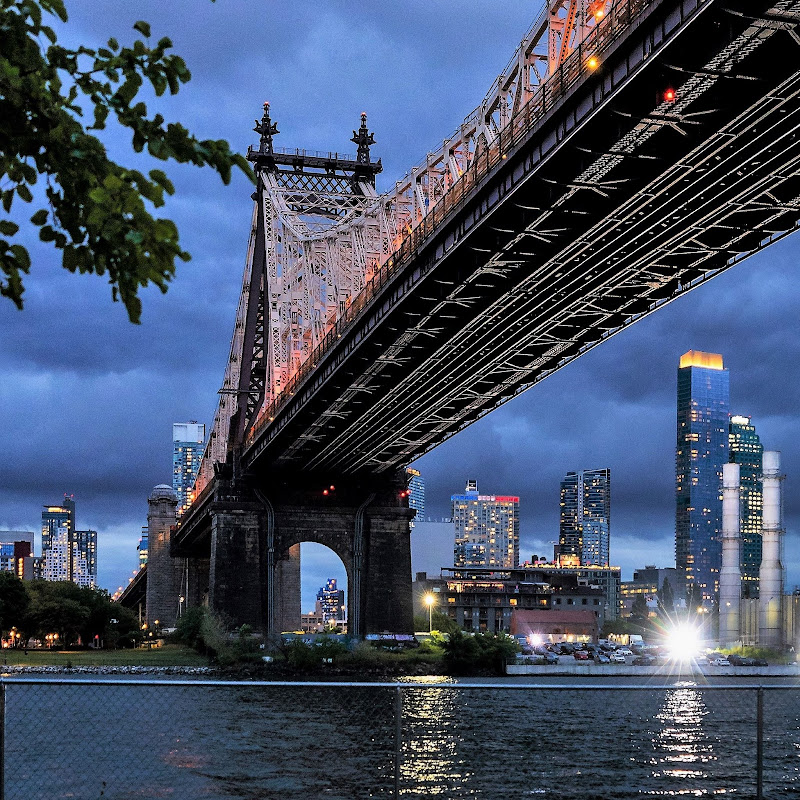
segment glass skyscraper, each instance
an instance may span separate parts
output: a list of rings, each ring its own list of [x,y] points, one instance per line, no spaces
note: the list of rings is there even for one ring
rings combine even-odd
[[[70,581],[82,586],[95,587],[97,578],[97,532],[92,530],[81,531],[75,529],[75,504],[73,496],[65,494],[63,504],[59,506],[45,506],[42,515],[42,560],[41,575],[44,580],[53,581]]]
[[[205,425],[192,421],[188,423],[173,423],[173,486],[178,498],[177,514],[182,514],[191,503],[190,495],[203,455],[205,436]]]
[[[740,515],[741,551],[740,562],[742,582],[742,596],[746,598],[757,598],[759,594],[759,573],[762,555],[761,542],[762,508],[762,485],[761,480],[763,447],[750,417],[734,415],[730,417],[729,432],[729,454],[730,462],[740,464]]]
[[[417,521],[422,522],[422,516],[424,512],[425,504],[425,494],[424,481],[419,471],[415,469],[408,467],[405,472],[410,478],[408,486],[409,492],[409,508],[413,509],[416,513],[416,517],[410,521],[410,525],[412,529]]]
[[[611,485],[609,468],[568,472],[560,484],[560,510],[559,557],[575,556],[581,565],[609,566],[610,530],[610,503]]]
[[[722,493],[722,465],[728,461],[729,443],[729,372],[724,368],[722,355],[690,350],[680,358],[677,378],[676,509],[676,565],[684,593],[707,605],[714,601],[717,595],[721,562]]]
[[[519,564],[519,496],[479,495],[476,480],[468,480],[465,493],[451,496],[452,517],[455,530],[454,567],[486,567],[513,568]]]

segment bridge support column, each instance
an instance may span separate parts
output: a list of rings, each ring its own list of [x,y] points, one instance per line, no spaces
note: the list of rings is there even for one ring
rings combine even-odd
[[[247,623],[257,630],[264,630],[266,605],[265,588],[265,549],[264,544],[265,514],[263,506],[254,499],[250,502],[239,499],[229,502],[215,502],[211,510],[211,539],[208,600],[210,609],[221,616],[230,626],[237,627]]]
[[[146,622],[152,629],[158,619],[158,628],[170,628],[175,626],[179,610],[183,564],[183,560],[170,558],[170,530],[176,523],[177,497],[172,487],[162,484],[154,488],[148,500],[148,549],[146,607]]]
[[[273,527],[267,534],[267,552],[272,541],[274,566],[267,574],[275,577],[267,586],[269,633],[298,629],[300,624],[299,543],[313,542],[328,546],[343,562],[348,578],[348,632],[357,636],[384,631],[399,633],[413,633],[413,613],[411,597],[410,520],[414,513],[399,498],[400,488],[393,482],[377,491],[337,489],[337,498],[322,497],[321,493],[293,491],[285,486],[268,493],[273,499],[262,498],[271,510]]]
[[[208,606],[210,558],[186,558],[186,565],[183,582],[183,593],[184,601],[182,605],[184,611],[186,608]]]

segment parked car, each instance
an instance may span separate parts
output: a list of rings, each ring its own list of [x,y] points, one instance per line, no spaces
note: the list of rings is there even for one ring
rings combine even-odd
[[[622,656],[630,656],[634,655],[633,651],[630,648],[626,647],[616,648],[618,649],[614,652],[624,655]]]
[[[602,653],[598,652],[593,659],[596,664],[611,664],[610,658],[606,655]]]
[[[652,666],[655,662],[655,658],[651,656],[647,655],[642,655],[635,657],[632,663],[637,666]]]
[[[619,663],[626,664],[626,656],[618,650],[610,653],[609,658],[612,663]]]
[[[713,666],[731,666],[729,661],[726,657],[722,656],[715,658],[709,659],[709,664]]]
[[[589,655],[587,651],[583,650],[576,650],[573,654],[575,660],[585,661],[589,661]]]

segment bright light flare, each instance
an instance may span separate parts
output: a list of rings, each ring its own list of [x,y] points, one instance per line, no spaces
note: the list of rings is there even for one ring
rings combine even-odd
[[[586,63],[587,67],[591,70],[596,70],[600,63],[598,56],[591,56]]]
[[[430,593],[424,596],[424,602],[428,607],[432,607],[435,604],[436,600],[435,596]]]
[[[543,644],[543,637],[539,634],[533,633],[528,636],[529,645],[533,646],[537,646]]]
[[[696,628],[688,624],[683,623],[675,626],[669,634],[667,641],[667,646],[670,654],[673,659],[681,661],[688,661],[696,655],[699,647],[699,634]]]

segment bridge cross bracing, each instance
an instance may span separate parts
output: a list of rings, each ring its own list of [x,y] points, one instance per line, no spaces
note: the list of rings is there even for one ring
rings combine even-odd
[[[552,4],[544,13],[482,103],[453,137],[386,195],[371,194],[368,183],[352,192],[358,205],[329,213],[330,224],[302,232],[304,242],[326,243],[327,253],[349,239],[347,266],[353,271],[353,229],[374,231],[370,252],[360,256],[358,277],[334,297],[339,306],[303,340],[301,355],[262,395],[242,431],[252,461],[280,432],[271,418],[286,417],[298,390],[313,394],[326,376],[314,376],[321,361],[360,323],[365,311],[405,273],[405,292],[418,282],[417,310],[406,314],[405,323],[313,418],[309,417],[280,449],[280,462],[312,469],[391,469],[412,459],[594,345],[794,228],[798,215],[796,119],[799,104],[796,75],[790,74],[764,97],[754,96],[742,114],[708,134],[708,122],[720,98],[730,99],[730,85],[751,84],[763,78],[739,74],[753,54],[778,35],[795,36],[800,10],[797,2],[759,4],[766,11],[741,22],[735,36],[690,68],[664,63],[678,91],[675,100],[651,102],[646,113],[626,111],[624,102],[612,111],[621,133],[595,151],[584,144],[578,173],[550,173],[540,178],[541,197],[512,198],[514,223],[486,215],[483,241],[471,243],[472,268],[425,282],[420,250],[465,206],[486,176],[503,168],[530,134],[548,121],[576,85],[587,81],[631,25],[665,3],[639,2],[594,5]],[[264,227],[293,220],[284,208],[277,216],[266,200],[256,209],[247,266],[251,267],[260,212]],[[235,336],[222,402],[245,396],[237,379],[235,354],[249,352]],[[664,169],[656,144],[666,137],[690,139],[692,145]],[[262,170],[263,197],[286,206],[287,190]],[[226,452],[212,439],[198,488],[210,477],[209,466]],[[720,5],[711,1],[680,4],[687,19]],[[571,19],[593,17],[578,35],[562,35]],[[556,47],[555,7],[563,23],[560,47]],[[246,274],[242,314],[254,304],[244,297],[251,289]],[[216,436],[228,446],[224,423]],[[355,415],[357,424],[339,424]],[[362,403],[377,394],[381,402]],[[429,403],[420,411],[420,395]]]

